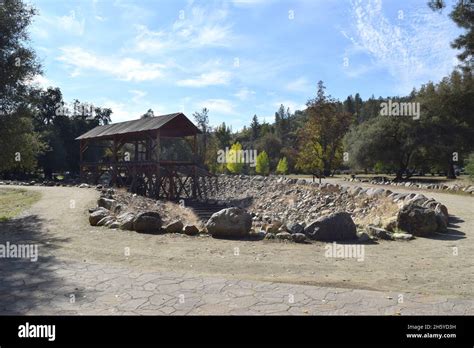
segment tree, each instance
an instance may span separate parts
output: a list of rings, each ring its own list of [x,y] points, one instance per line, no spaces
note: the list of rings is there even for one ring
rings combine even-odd
[[[332,171],[341,164],[343,146],[342,145],[343,138],[349,128],[352,119],[351,115],[343,110],[342,104],[330,97],[325,95],[325,88],[323,82],[319,80],[317,94],[315,98],[308,101],[306,111],[308,115],[308,120],[299,135],[299,143],[300,153],[298,157],[296,167],[306,172],[313,172],[320,171],[326,176],[331,175]]]
[[[144,118],[149,118],[154,117],[154,113],[152,109],[149,109],[146,113],[141,116],[142,120]]]
[[[466,160],[465,170],[471,179],[474,179],[474,153],[471,153]]]
[[[286,143],[287,137],[290,127],[290,117],[289,108],[285,109],[284,105],[282,104],[279,109],[275,114],[275,135],[279,138],[281,143],[284,144]]]
[[[216,127],[214,133],[218,141],[218,146],[220,149],[224,149],[230,145],[231,139],[232,137],[230,128],[226,126],[225,122],[223,122],[220,126]]]
[[[472,70],[474,59],[474,2],[471,0],[457,0],[454,4],[450,15],[451,19],[461,28],[465,29],[467,31],[455,39],[451,44],[452,47],[462,51],[458,54],[458,58],[462,63],[462,67],[466,70]],[[447,6],[443,0],[430,0],[428,3],[429,7],[435,11],[440,11]]]
[[[255,141],[257,138],[258,140],[260,129],[260,125],[256,114],[255,114],[252,119],[251,125],[250,125],[252,132],[252,141]]]
[[[207,156],[207,147],[209,131],[209,118],[208,114],[209,110],[207,108],[203,108],[201,112],[193,112],[193,116],[197,124],[197,127],[201,130],[202,134],[198,135],[198,139],[200,144],[199,148],[200,150],[199,156],[203,162]]]
[[[258,154],[256,161],[256,172],[259,174],[264,175],[268,175],[270,171],[270,163],[269,158],[266,152],[264,151],[263,151]]]
[[[97,121],[99,125],[106,125],[110,123],[111,121],[111,114],[113,113],[111,109],[109,108],[104,108],[96,107],[94,110],[94,120],[96,120]],[[153,114],[153,112],[150,108],[151,114]]]
[[[288,165],[286,157],[283,157],[278,163],[276,170],[277,173],[280,174],[284,175],[287,174],[288,170]]]
[[[429,83],[423,86],[417,94],[415,99],[421,103],[423,132],[420,132],[419,137],[424,139],[421,149],[424,154],[425,160],[433,166],[444,167],[448,178],[456,178],[454,166],[460,162],[460,155],[474,151],[474,80],[471,72],[465,70],[461,72],[455,71],[436,85]]]
[[[45,149],[45,144],[40,138],[39,134],[34,131],[32,120],[31,110],[27,107],[19,106],[14,113],[0,116],[0,150],[0,172],[17,172],[32,171],[36,166],[38,154],[42,153]]]
[[[20,0],[5,0],[0,7],[0,143],[1,147],[0,156],[0,171],[25,170],[31,170],[35,167],[36,157],[43,149],[43,145],[38,135],[33,132],[33,112],[30,107],[30,98],[33,89],[30,84],[31,80],[42,72],[34,51],[28,46],[29,40],[27,29],[31,22],[32,18],[36,13],[34,9]]]
[[[380,168],[382,164],[384,168],[389,168],[396,173],[396,180],[409,177],[412,173],[408,172],[408,170],[416,160],[416,155],[423,141],[421,135],[419,122],[407,117],[379,116],[370,119],[352,128],[345,137],[345,147],[346,151],[349,155],[349,163],[353,169],[362,169],[367,170],[375,167]]]
[[[227,168],[230,172],[234,174],[238,174],[242,172],[243,166],[244,165],[242,155],[241,157],[242,151],[242,146],[239,142],[232,144],[231,148],[228,153],[226,159],[226,164]]]
[[[282,147],[281,140],[274,134],[269,132],[264,135],[260,137],[256,143],[256,148],[258,152],[264,152],[268,155],[270,162],[270,167],[275,167],[279,158],[280,158],[280,154]]]

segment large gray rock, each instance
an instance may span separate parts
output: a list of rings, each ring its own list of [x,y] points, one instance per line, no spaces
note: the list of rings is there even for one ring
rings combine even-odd
[[[135,219],[135,215],[132,213],[123,213],[117,217],[117,221],[119,224],[119,228],[123,230],[133,230],[133,223]]]
[[[100,197],[97,202],[99,207],[102,207],[109,210],[112,210],[112,208],[116,202],[115,200],[106,198],[104,197]]]
[[[100,208],[93,212],[89,215],[89,221],[91,226],[97,226],[98,222],[104,218],[105,217],[109,215],[109,211],[104,208]]]
[[[438,230],[438,223],[435,211],[431,209],[423,207],[413,203],[409,203],[411,204],[404,205],[398,213],[397,218],[397,227],[402,230],[415,236],[426,236],[432,234]]]
[[[162,224],[161,217],[158,212],[151,211],[147,212],[144,212],[137,215],[133,223],[133,229],[138,232],[149,233],[155,233],[160,231]]]
[[[438,203],[434,209],[438,226],[437,231],[440,232],[445,232],[447,229],[449,222],[449,215],[448,215],[446,207],[443,205]]]
[[[353,221],[350,214],[343,212],[337,212],[339,213],[334,213],[327,216],[321,217],[307,226],[304,231],[307,237],[311,239],[323,241],[352,240],[357,238],[356,232],[357,232],[356,226]]]
[[[252,216],[242,208],[233,207],[231,208],[227,208],[213,214],[206,224],[207,231],[214,237],[243,237],[248,235],[252,225]]]

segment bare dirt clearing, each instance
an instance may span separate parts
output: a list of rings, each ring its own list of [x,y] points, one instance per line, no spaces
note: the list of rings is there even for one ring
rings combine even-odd
[[[27,187],[26,189],[42,192],[42,198],[21,216],[13,221],[0,224],[0,240],[35,241],[40,242],[40,255],[68,260],[126,266],[139,271],[166,271],[189,272],[195,275],[212,275],[235,279],[244,279],[399,292],[404,293],[439,294],[456,297],[472,298],[474,291],[473,283],[474,265],[474,229],[473,198],[448,194],[424,192],[427,197],[433,197],[447,206],[452,217],[449,233],[429,238],[418,238],[409,242],[383,242],[365,245],[365,258],[361,263],[355,259],[325,258],[325,243],[298,244],[269,241],[242,241],[214,239],[210,237],[190,237],[182,235],[147,235],[134,232],[88,226],[87,208],[94,206],[99,194],[96,190],[65,187]],[[458,254],[453,253],[456,246]],[[396,192],[405,190],[396,188]],[[129,249],[130,255],[125,255]]]

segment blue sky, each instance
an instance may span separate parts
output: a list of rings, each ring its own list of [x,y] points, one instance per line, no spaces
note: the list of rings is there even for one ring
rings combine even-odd
[[[382,1],[306,0],[237,0],[233,1],[121,0],[36,0],[31,3],[40,11],[30,30],[32,43],[44,67],[44,75],[35,81],[42,86],[59,86],[67,102],[77,97],[80,101],[113,108],[112,122],[118,122],[137,118],[151,108],[155,115],[180,111],[191,117],[193,112],[207,106],[212,126],[225,122],[236,130],[248,125],[253,115],[270,122],[279,105],[283,104],[292,110],[304,108],[305,102],[315,94],[317,80],[324,80],[328,94],[341,99],[357,92],[363,97],[404,95],[429,80],[437,81],[451,72],[456,62],[456,53],[448,44],[461,32],[448,17],[449,10],[436,14],[426,6],[427,0]]]

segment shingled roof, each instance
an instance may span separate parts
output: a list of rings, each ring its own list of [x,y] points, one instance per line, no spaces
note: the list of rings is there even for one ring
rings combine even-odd
[[[122,122],[108,125],[98,126],[76,138],[76,140],[98,138],[109,138],[116,135],[120,135],[150,131],[155,131],[159,129],[165,130],[168,136],[187,136],[197,134],[202,132],[182,113],[175,113],[171,114],[157,116]]]

